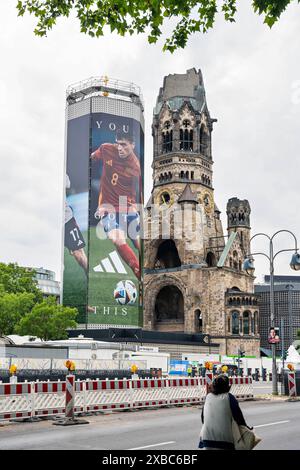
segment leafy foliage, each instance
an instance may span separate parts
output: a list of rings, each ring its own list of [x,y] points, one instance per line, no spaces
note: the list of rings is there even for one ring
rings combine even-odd
[[[60,339],[67,338],[66,328],[76,327],[75,319],[79,313],[76,308],[65,307],[57,305],[55,297],[50,297],[44,300],[42,293],[37,286],[37,282],[35,279],[35,271],[20,267],[16,264],[8,264],[0,263],[0,336],[10,335],[15,333],[25,335],[37,336],[43,339]]]
[[[32,293],[36,302],[42,300],[42,294],[37,285],[37,282],[35,278],[35,270],[28,270],[27,268],[19,267],[17,264],[11,263],[10,264],[0,263],[0,296],[1,292],[12,293],[16,294],[23,293]]]
[[[13,334],[15,331],[15,327],[24,315],[30,312],[34,305],[34,294],[28,293],[20,293],[16,294],[12,293],[2,293],[0,296],[0,336]]]
[[[171,35],[164,44],[164,49],[172,52],[179,48],[184,48],[191,34],[197,32],[205,33],[213,27],[216,16],[220,9],[226,21],[233,22],[237,8],[237,0],[132,0],[128,2],[124,0],[18,0],[17,7],[19,16],[23,16],[27,11],[38,19],[35,35],[44,36],[51,30],[59,17],[69,17],[71,11],[75,10],[81,26],[81,31],[93,37],[103,36],[105,26],[109,26],[111,31],[115,31],[122,36],[126,34],[142,33],[147,31],[149,43],[156,43],[162,33],[162,27],[166,21],[174,19],[178,21]],[[251,0],[255,12],[265,16],[265,23],[271,27],[278,20],[282,13],[293,0]]]
[[[63,306],[57,305],[55,297],[49,297],[41,303],[35,305],[32,310],[23,317],[15,329],[16,333],[23,335],[34,335],[46,341],[49,340],[64,339],[68,337],[66,330],[68,328],[76,328],[76,323],[77,309]]]

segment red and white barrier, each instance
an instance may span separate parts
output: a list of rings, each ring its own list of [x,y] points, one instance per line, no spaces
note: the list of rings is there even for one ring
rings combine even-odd
[[[8,420],[18,418],[31,418],[32,414],[32,402],[31,398],[32,388],[31,383],[20,383],[14,384],[8,383],[10,384],[0,384],[0,420]]]
[[[131,385],[132,399],[132,408],[154,407],[159,406],[168,405],[169,399],[169,384],[167,379],[143,379],[139,380],[133,380]]]
[[[206,394],[207,382],[210,378],[195,377],[197,378],[140,379],[136,380],[127,379],[119,380],[97,380],[75,381],[73,387],[69,379],[65,382],[44,382],[9,384],[0,384],[0,421],[16,418],[31,418],[39,416],[64,415],[74,414],[107,410],[121,410],[174,405],[195,404],[204,402]],[[232,393],[238,398],[253,398],[252,378],[231,377],[230,380]],[[75,376],[69,376],[73,381]],[[71,390],[75,391],[75,397]]]
[[[204,401],[206,393],[205,380],[201,377],[196,378],[185,378],[169,379],[169,390],[170,398],[169,403],[174,405],[179,404],[184,404],[199,403]]]
[[[131,380],[125,379],[123,380],[95,380],[83,382],[80,382],[80,387],[82,387],[82,393],[76,393],[76,404],[82,405],[85,411],[118,410],[130,409],[132,399],[131,390]],[[79,385],[78,381],[76,385]]]
[[[231,386],[230,391],[231,393],[241,399],[252,398],[253,398],[252,377],[230,377],[229,380]]]
[[[289,371],[288,374],[288,382],[289,396],[291,397],[295,397],[297,396],[296,391],[296,384],[295,375],[295,371]]]
[[[32,396],[34,412],[34,416],[46,416],[57,415],[65,413],[65,404],[66,386],[66,382],[37,382],[33,384],[34,386],[34,392]]]

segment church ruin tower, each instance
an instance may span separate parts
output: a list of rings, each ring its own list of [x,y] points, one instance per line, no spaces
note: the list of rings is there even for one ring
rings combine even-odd
[[[230,199],[227,204],[227,213],[228,233],[237,232],[240,243],[241,252],[243,259],[250,253],[250,217],[251,209],[248,200],[241,200],[235,197]],[[239,260],[240,263],[244,260]]]
[[[214,204],[211,136],[215,119],[211,118],[207,107],[203,80],[201,72],[191,68],[186,74],[180,75],[176,74],[165,77],[163,86],[160,90],[153,116],[153,139],[154,157],[152,166],[154,184],[151,198],[147,205],[148,209],[151,204],[155,206],[156,212],[160,212],[159,207],[169,208],[170,217],[179,218],[182,212],[186,213],[185,219],[193,218],[195,224],[197,216],[201,218],[199,229],[201,233],[199,237],[197,250],[194,249],[195,239],[188,239],[189,231],[184,232],[184,244],[182,233],[177,234],[172,232],[178,225],[171,225],[171,237],[174,242],[178,239],[177,243],[173,244],[173,251],[177,250],[182,265],[193,263],[206,263],[209,253],[209,264],[216,255],[207,251],[210,238],[223,235],[222,229],[219,217],[220,213]],[[163,261],[160,256],[161,250],[157,258],[157,241],[149,247],[151,253],[146,260],[146,268],[155,268],[155,262],[166,268],[172,268],[172,255],[168,255],[169,262]],[[170,242],[166,245],[172,251]],[[198,214],[194,218],[193,210]],[[167,251],[163,249],[165,258]]]
[[[153,187],[151,196],[146,206],[144,256],[144,329],[173,332],[197,333],[202,332],[219,338],[225,353],[229,353],[231,347],[227,341],[230,312],[225,314],[226,296],[227,290],[233,288],[248,292],[253,292],[253,279],[241,271],[241,263],[233,264],[230,259],[237,258],[241,261],[249,245],[250,229],[249,221],[250,207],[247,201],[241,201],[236,198],[230,200],[227,207],[228,219],[228,234],[224,235],[220,218],[220,212],[214,201],[212,145],[213,124],[217,121],[211,117],[208,109],[202,73],[193,68],[182,74],[171,74],[164,78],[163,87],[160,89],[153,115],[152,133],[153,137]],[[257,354],[257,332],[253,326],[252,340],[256,336],[256,343],[251,344],[251,354]],[[237,200],[238,214],[244,214],[238,224],[233,216]]]

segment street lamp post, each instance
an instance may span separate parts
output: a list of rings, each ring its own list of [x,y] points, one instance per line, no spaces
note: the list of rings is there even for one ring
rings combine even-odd
[[[265,253],[251,253],[247,255],[245,261],[244,259],[243,268],[249,275],[253,275],[255,270],[254,265],[254,260],[253,256],[258,255],[262,255],[268,258],[269,262],[270,280],[270,315],[271,327],[274,327],[275,314],[274,293],[274,260],[276,256],[280,253],[288,251],[294,251],[290,264],[290,267],[295,270],[300,270],[300,256],[298,252],[297,241],[296,237],[291,231],[287,230],[280,230],[275,232],[271,237],[264,233],[259,233],[254,235],[250,240],[250,243],[256,236],[264,236],[268,238],[269,242],[269,256]],[[273,240],[276,235],[283,232],[289,233],[293,236],[295,243],[295,247],[281,250],[274,254]],[[272,342],[271,346],[272,354],[272,395],[278,395],[277,377],[276,358],[276,344]]]

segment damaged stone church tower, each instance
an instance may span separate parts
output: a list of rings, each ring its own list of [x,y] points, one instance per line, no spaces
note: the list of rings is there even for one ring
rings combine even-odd
[[[160,90],[153,118],[154,153],[153,158],[153,187],[151,197],[146,208],[145,226],[146,238],[144,245],[144,329],[160,331],[210,334],[212,342],[220,343],[220,354],[238,354],[238,349],[244,350],[246,355],[259,356],[260,341],[258,331],[259,317],[257,297],[254,293],[254,278],[242,271],[242,262],[250,250],[250,206],[248,201],[234,197],[229,200],[227,206],[228,233],[223,233],[219,209],[215,203],[213,183],[212,137],[213,125],[216,119],[212,119],[208,110],[201,70],[190,69],[184,74],[173,74],[165,77],[163,86]]]

